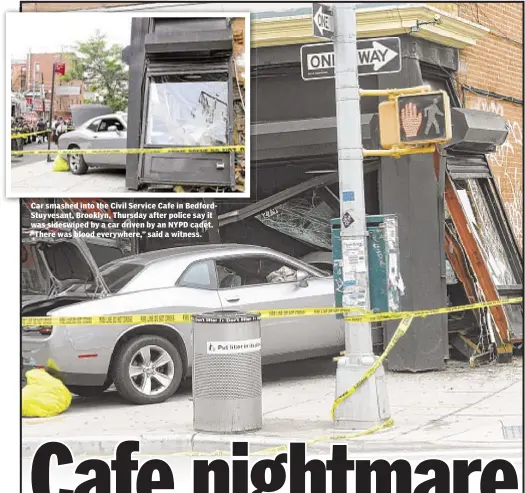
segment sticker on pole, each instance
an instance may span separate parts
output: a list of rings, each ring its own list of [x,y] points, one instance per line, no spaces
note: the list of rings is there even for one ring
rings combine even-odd
[[[207,342],[207,354],[222,355],[256,352],[261,350],[261,338],[255,339],[240,341],[223,341],[217,342],[211,341]]]

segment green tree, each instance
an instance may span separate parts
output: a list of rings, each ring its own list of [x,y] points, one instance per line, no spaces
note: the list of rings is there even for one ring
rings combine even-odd
[[[108,46],[105,35],[98,31],[86,42],[76,44],[73,48],[74,53],[71,57],[72,67],[61,80],[67,81],[80,80],[89,87],[89,90],[97,93],[102,96],[104,103],[115,111],[121,111],[127,109],[128,91],[128,69],[121,59],[122,47],[118,45]]]

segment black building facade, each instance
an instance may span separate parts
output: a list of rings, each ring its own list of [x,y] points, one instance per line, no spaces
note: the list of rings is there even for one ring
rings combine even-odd
[[[301,76],[299,44],[251,49],[251,199],[216,200],[219,231],[209,238],[210,242],[231,242],[264,245],[298,257],[317,251],[330,251],[330,218],[339,216],[334,79],[304,81]],[[401,158],[365,158],[366,214],[398,214],[401,275],[406,285],[400,308],[408,311],[444,307],[449,303],[444,242],[447,217],[444,198],[445,172],[459,180],[494,181],[485,157],[506,139],[505,121],[495,115],[461,108],[452,78],[458,69],[458,50],[408,35],[401,35],[402,69],[400,73],[359,77],[361,89],[386,89],[429,85],[435,90],[446,90],[453,105],[453,140],[441,153],[405,156]],[[449,321],[446,315],[415,319],[409,332],[398,344],[389,357],[388,365],[391,370],[418,371],[442,369],[449,354]],[[131,70],[130,99],[128,147],[141,147],[144,125],[143,108],[147,103],[144,98],[143,74],[149,70],[147,48],[142,47],[145,37],[150,36],[147,25],[143,22],[135,28],[144,35],[135,37],[128,55]],[[499,225],[498,237],[511,261],[516,286],[523,285],[522,272],[517,245],[497,192],[490,194],[493,220]],[[367,97],[361,100],[363,146],[367,149],[379,149],[377,108],[381,98]],[[127,186],[133,190],[144,176],[144,166],[136,155],[128,157]],[[190,33],[182,31],[170,40],[170,47],[175,53],[188,53]],[[213,58],[205,41],[193,40],[204,59]],[[389,339],[398,324],[394,322],[385,324],[385,339]],[[522,313],[514,317],[514,325],[522,323]],[[144,243],[140,249],[147,250],[153,247]],[[172,242],[154,248],[173,246]],[[213,36],[220,38],[219,28]]]

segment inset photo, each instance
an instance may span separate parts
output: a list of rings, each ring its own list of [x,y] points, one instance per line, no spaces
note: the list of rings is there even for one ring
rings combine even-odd
[[[250,150],[246,130],[250,128],[250,24],[249,13],[206,13],[66,12],[7,13],[6,30],[7,61],[11,66],[10,88],[11,110],[6,127],[10,129],[10,149],[6,149],[6,197],[122,197],[140,195],[191,197],[212,196],[244,198],[250,196]]]

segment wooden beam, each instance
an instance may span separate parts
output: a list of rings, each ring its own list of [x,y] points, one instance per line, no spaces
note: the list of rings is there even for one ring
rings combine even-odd
[[[484,295],[486,301],[497,301],[499,298],[496,287],[493,282],[484,259],[476,240],[470,229],[467,219],[462,207],[454,185],[447,172],[445,175],[445,195],[446,203],[460,240],[479,285]],[[489,308],[499,336],[504,345],[510,342],[508,324],[504,310],[502,306],[495,306]]]

